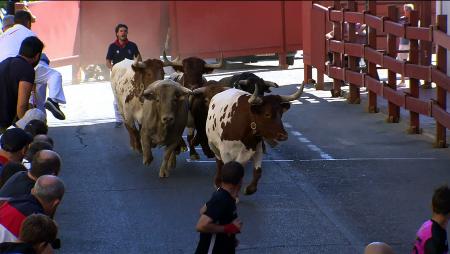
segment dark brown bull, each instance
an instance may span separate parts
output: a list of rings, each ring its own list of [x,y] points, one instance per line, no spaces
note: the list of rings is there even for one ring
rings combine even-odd
[[[255,86],[258,86],[258,96],[262,96],[266,93],[271,93],[270,88],[278,88],[278,84],[270,81],[266,81],[254,74],[250,72],[244,72],[228,77],[222,78],[219,82],[228,86],[245,91],[249,93],[253,94],[254,90],[255,90]]]
[[[181,62],[178,58],[173,61],[168,60],[166,54],[165,49],[163,52],[163,58],[165,65],[173,67],[179,73],[175,75],[171,75],[171,79],[192,90],[202,87],[206,84],[206,80],[202,75],[210,73],[215,69],[220,68],[224,65],[223,54],[218,63],[214,64],[208,64],[202,59],[195,57],[184,58]],[[193,142],[195,132],[194,131],[196,127],[195,124],[195,119],[196,115],[193,115],[191,111],[189,111],[188,121],[187,125],[188,133],[187,138],[190,150],[190,156],[191,160],[198,160],[199,156],[195,149]]]

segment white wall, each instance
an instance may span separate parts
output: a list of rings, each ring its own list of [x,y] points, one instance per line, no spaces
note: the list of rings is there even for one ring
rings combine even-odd
[[[450,36],[450,1],[444,1],[440,0],[442,1],[436,1],[436,13],[437,15],[442,14],[447,15],[447,34],[449,34]],[[449,75],[450,73],[450,54],[447,49],[447,75]]]

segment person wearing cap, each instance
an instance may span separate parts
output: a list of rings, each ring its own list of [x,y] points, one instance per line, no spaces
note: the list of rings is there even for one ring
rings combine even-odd
[[[30,170],[18,172],[8,179],[6,183],[0,188],[0,198],[7,198],[16,197],[24,195],[29,194],[35,183],[38,178],[43,175],[58,175],[60,170],[61,165],[61,161],[60,157],[56,152],[49,150],[41,150],[36,153],[33,157]]]
[[[8,129],[1,137],[0,140],[1,149],[0,147],[0,173],[1,173],[3,166],[10,161],[18,162],[21,163],[27,151],[29,145],[33,139],[30,134],[27,133],[23,130],[19,128]]]
[[[30,99],[30,104],[34,105],[45,113],[45,109],[48,109],[52,113],[54,117],[60,120],[65,120],[65,114],[60,110],[59,104],[65,104],[66,102],[65,96],[62,84],[62,74],[49,66],[50,62],[47,56],[43,53],[40,60],[38,64],[35,68],[36,73],[35,77],[36,91],[32,95]],[[49,95],[47,99],[47,87],[49,91]]]
[[[14,16],[12,15],[5,15],[2,21],[2,31],[5,32],[6,32],[6,30],[13,26],[14,26]]]
[[[23,118],[29,107],[29,101],[35,78],[35,74],[34,67],[38,64],[44,45],[37,37],[27,37],[21,44],[19,55],[14,57],[10,57],[0,63],[0,133],[2,133],[18,119]]]

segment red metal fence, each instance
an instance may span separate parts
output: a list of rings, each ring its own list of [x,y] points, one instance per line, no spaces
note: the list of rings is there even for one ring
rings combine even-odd
[[[432,117],[436,120],[436,147],[446,147],[446,130],[450,128],[450,114],[447,110],[447,94],[450,90],[450,78],[446,73],[446,52],[450,47],[450,37],[446,33],[446,16],[441,15],[437,16],[437,26],[418,27],[419,14],[417,10],[411,13],[409,25],[397,22],[398,10],[396,6],[388,7],[388,17],[380,17],[372,14],[375,7],[373,1],[367,12],[337,10],[317,5],[313,7],[313,13],[318,14],[319,18],[314,18],[323,22],[325,14],[326,22],[335,22],[335,37],[327,41],[322,34],[315,36],[313,40],[326,42],[328,51],[333,53],[333,61],[326,64],[326,74],[333,79],[333,91],[335,96],[339,96],[340,87],[344,81],[350,85],[350,92],[348,100],[351,103],[359,103],[359,87],[366,87],[369,93],[368,102],[369,112],[377,112],[377,97],[384,97],[389,103],[389,113],[388,122],[398,122],[400,107],[410,111],[409,128],[409,133],[420,133],[420,115]],[[349,41],[344,41],[342,26],[344,22],[350,23],[350,27],[358,23],[368,25],[368,44],[356,43],[354,39],[354,29],[349,28]],[[397,40],[400,36],[410,40],[409,62],[396,60],[397,50]],[[433,81],[437,86],[436,93],[433,99],[425,99],[421,97],[419,86],[421,79],[426,85]],[[405,93],[397,90],[396,74],[398,73],[410,78],[409,91]],[[429,57],[425,51],[431,49],[431,43],[435,44],[437,51],[437,65],[433,66],[425,60]],[[385,51],[377,48],[376,41],[377,31],[389,35],[385,38],[387,47]],[[362,72],[356,69],[356,58],[364,58],[368,63],[368,72]],[[380,82],[377,73],[377,68],[388,69],[388,82]],[[311,61],[312,65],[322,71],[325,64],[323,57],[316,61]],[[344,58],[348,56],[348,65],[344,64]],[[325,54],[327,51],[322,51],[318,54]],[[324,43],[317,43],[321,48]],[[320,27],[326,27],[323,23]]]

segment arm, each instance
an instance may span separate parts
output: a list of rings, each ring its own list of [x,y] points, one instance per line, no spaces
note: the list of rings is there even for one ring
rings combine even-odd
[[[221,225],[215,224],[211,218],[206,215],[202,214],[199,219],[196,226],[196,230],[199,232],[206,233],[225,233],[234,234],[239,233],[242,225],[242,223],[239,219],[235,219],[232,223],[225,225]]]
[[[106,65],[111,71],[112,67],[112,61],[110,59],[106,59]]]
[[[19,119],[23,117],[25,113],[28,109],[28,104],[30,97],[31,92],[33,85],[33,84],[26,81],[20,81],[19,83],[18,94],[17,107],[16,112],[17,110],[17,115]]]

